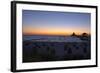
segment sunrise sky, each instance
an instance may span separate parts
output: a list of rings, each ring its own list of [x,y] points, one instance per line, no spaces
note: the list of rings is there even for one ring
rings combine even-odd
[[[81,34],[85,32],[86,33],[90,34],[90,26],[91,22],[90,24],[91,20],[90,22],[91,15],[88,13],[84,13],[68,12],[59,12],[51,11],[53,12],[49,11],[43,11],[27,10],[23,10],[22,15],[23,32],[24,35],[69,35],[73,33],[74,31],[77,34]]]

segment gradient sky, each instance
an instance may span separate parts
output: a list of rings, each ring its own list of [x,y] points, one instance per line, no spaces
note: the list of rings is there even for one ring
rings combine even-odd
[[[28,35],[69,35],[73,33],[74,31],[77,34],[83,34],[81,33],[85,32],[90,34],[90,26],[91,22],[90,24],[91,20],[90,22],[91,18],[90,20],[91,16],[90,13],[85,13],[69,12],[63,12],[47,11],[43,11],[27,10],[23,10],[22,15],[23,32],[23,34]]]

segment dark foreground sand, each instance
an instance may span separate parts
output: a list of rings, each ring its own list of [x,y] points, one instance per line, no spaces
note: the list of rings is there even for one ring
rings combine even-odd
[[[91,57],[90,53],[91,49],[90,44],[89,42],[51,42],[35,41],[32,40],[28,41],[23,41],[23,60],[24,64],[26,62],[37,62],[52,61],[62,61],[67,60],[65,61],[70,60],[83,60],[90,59]]]

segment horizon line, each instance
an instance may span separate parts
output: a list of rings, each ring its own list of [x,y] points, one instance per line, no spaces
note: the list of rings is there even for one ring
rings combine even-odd
[[[23,34],[23,35],[26,35],[26,36],[29,35],[29,36],[32,36],[33,35],[34,36],[34,35],[41,35],[41,36],[71,36],[73,33],[72,34],[66,34],[66,35],[63,34]],[[76,36],[79,36],[82,35],[83,33],[77,34],[75,33]],[[87,35],[91,35],[90,33],[86,33]],[[85,33],[85,32],[84,32]]]

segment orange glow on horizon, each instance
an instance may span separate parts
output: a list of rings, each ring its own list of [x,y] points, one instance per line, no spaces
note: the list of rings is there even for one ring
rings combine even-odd
[[[39,29],[30,27],[26,27],[24,28],[23,29],[23,34],[26,35],[71,35],[74,31],[76,35],[80,35],[85,32],[86,33],[90,34],[91,33],[86,31],[86,30],[81,29],[77,28],[79,29],[71,28],[73,29],[68,28],[64,29],[58,28],[60,29],[56,28],[49,29],[43,28],[37,28]]]

